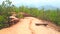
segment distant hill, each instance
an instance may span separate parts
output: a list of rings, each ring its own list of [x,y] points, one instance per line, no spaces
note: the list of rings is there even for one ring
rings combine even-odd
[[[39,9],[40,9],[44,8],[45,10],[52,9],[50,10],[55,9],[56,9],[58,8],[50,5],[46,5],[44,6],[40,6]]]

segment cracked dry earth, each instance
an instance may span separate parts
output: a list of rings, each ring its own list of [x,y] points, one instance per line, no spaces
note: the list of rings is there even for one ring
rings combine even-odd
[[[38,26],[34,24],[39,23],[45,23],[40,20],[36,18],[32,17],[25,17],[24,19],[20,19],[20,20],[21,21],[16,24],[8,28],[7,28],[0,30],[0,34],[60,34],[60,32],[57,31],[48,27],[43,25],[40,25]]]

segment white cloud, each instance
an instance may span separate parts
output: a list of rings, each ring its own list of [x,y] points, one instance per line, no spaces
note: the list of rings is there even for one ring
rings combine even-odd
[[[23,5],[21,4],[26,5],[37,5],[35,6],[42,5],[51,5],[55,6],[53,5],[60,6],[59,2],[60,4],[60,0],[11,0],[12,2],[12,4],[17,5]],[[0,0],[0,2],[4,1],[2,0]],[[0,4],[1,4],[2,3],[0,3]]]
[[[60,2],[60,0],[10,0],[14,3],[12,4],[26,4],[24,3],[29,4],[35,4],[39,3],[46,4],[51,4]]]

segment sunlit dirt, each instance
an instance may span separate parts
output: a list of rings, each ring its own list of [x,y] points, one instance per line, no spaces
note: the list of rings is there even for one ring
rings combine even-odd
[[[47,26],[41,25],[36,25],[36,23],[41,24],[42,24],[46,23],[36,18],[32,17],[26,17],[22,19],[20,19],[20,21],[18,23],[8,28],[7,28],[0,30],[0,34],[60,34],[60,32],[56,31],[56,30],[49,27],[48,28],[48,24]]]

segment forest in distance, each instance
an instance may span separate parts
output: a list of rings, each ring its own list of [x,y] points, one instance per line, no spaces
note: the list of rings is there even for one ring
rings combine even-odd
[[[60,26],[60,9],[59,8],[55,9],[51,9],[50,11],[50,9],[46,10],[43,9],[45,8],[39,9],[35,7],[30,7],[30,8],[26,6],[23,6],[17,7],[14,5],[12,5],[12,2],[8,0],[5,1],[4,0],[0,6],[0,29],[7,27],[8,27],[9,23],[8,25],[8,18],[11,14],[11,12],[16,12],[16,13],[18,17],[18,18],[22,18],[24,16],[17,14],[20,12],[24,12],[33,16],[34,17],[45,20],[50,21],[57,25],[58,26]],[[6,3],[5,4],[5,2],[6,2]]]

